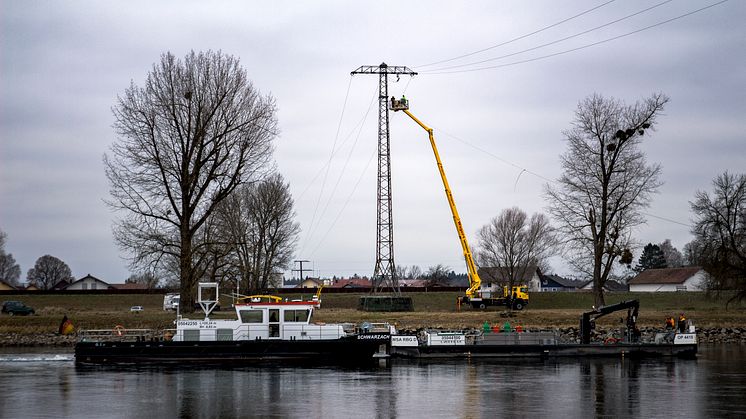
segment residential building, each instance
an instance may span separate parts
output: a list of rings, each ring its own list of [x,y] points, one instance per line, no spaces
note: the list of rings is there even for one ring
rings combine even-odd
[[[576,291],[586,284],[582,281],[578,281],[562,277],[558,275],[552,274],[547,275],[539,273],[540,285],[540,292],[569,292]]]
[[[0,291],[7,290],[15,290],[16,288],[16,287],[7,282],[0,280]]]
[[[74,290],[104,290],[112,288],[109,284],[89,274],[86,275],[86,276],[71,283],[63,289],[67,291]]]
[[[642,272],[629,281],[630,292],[664,292],[687,291],[699,291],[705,289],[708,275],[704,269],[697,266],[692,267],[671,268],[655,269],[648,269]]]

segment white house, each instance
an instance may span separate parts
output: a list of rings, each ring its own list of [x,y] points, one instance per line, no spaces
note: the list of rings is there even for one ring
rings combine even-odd
[[[672,268],[654,269],[647,269],[629,281],[630,292],[662,292],[685,291],[699,291],[704,289],[706,284],[708,274],[700,267],[693,267]]]

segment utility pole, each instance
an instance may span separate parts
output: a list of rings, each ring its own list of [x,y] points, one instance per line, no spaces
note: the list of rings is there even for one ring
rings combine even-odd
[[[394,260],[392,206],[389,135],[388,89],[387,82],[389,74],[397,75],[418,75],[406,66],[388,66],[385,62],[377,66],[362,66],[351,72],[351,75],[362,74],[379,74],[378,155],[377,200],[377,227],[376,250],[376,262],[374,271],[372,288],[374,293],[386,286],[390,286],[396,295],[401,295]]]
[[[299,269],[294,269],[290,271],[295,272],[299,272],[300,278],[300,282],[304,281],[303,280],[303,272],[306,271],[312,271],[312,269],[303,269],[303,263],[307,263],[310,261],[308,260],[295,260],[294,262],[299,264],[300,265]]]

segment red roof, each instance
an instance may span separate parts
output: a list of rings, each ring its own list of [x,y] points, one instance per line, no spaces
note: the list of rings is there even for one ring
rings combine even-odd
[[[110,284],[108,285],[116,289],[125,290],[144,290],[148,289],[147,285],[139,283],[125,283],[121,284]]]
[[[371,281],[367,279],[357,278],[359,279],[344,279],[334,280],[332,284],[328,286],[331,288],[364,288],[371,287]]]
[[[653,269],[648,269],[642,272],[628,282],[630,284],[634,285],[645,284],[682,284],[703,269],[696,266],[694,267],[671,268]]]

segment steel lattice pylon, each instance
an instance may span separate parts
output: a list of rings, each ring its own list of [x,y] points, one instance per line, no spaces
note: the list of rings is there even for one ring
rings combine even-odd
[[[394,260],[391,177],[390,166],[388,92],[388,74],[413,76],[418,74],[405,66],[391,66],[383,63],[378,66],[362,66],[351,72],[351,75],[360,74],[379,74],[378,155],[377,198],[377,226],[376,249],[376,262],[373,277],[373,292],[378,292],[382,287],[390,286],[398,296],[400,293]]]

